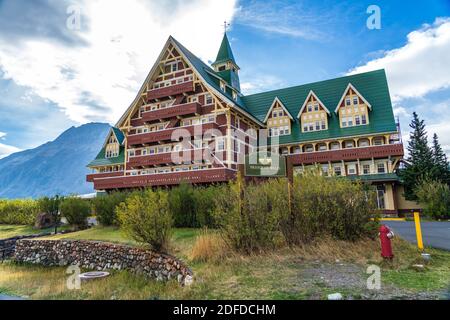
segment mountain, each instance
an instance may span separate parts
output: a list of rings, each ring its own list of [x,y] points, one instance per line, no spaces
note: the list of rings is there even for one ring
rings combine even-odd
[[[86,182],[86,175],[90,172],[86,165],[96,157],[104,142],[110,126],[103,123],[91,123],[77,127],[73,127],[64,132],[55,140],[42,145],[36,148],[16,153],[0,160],[0,198],[25,198],[30,197],[35,198],[43,196],[78,194],[85,194],[94,192],[92,184]]]

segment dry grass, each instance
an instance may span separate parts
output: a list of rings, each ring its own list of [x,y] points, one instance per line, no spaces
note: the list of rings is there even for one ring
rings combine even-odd
[[[217,262],[222,260],[228,254],[228,250],[222,238],[216,233],[212,233],[206,230],[199,235],[197,237],[190,254],[189,259],[194,262]]]

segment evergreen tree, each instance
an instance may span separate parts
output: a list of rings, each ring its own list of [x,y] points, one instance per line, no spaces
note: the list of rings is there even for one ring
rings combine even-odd
[[[433,134],[432,152],[434,167],[433,175],[436,179],[448,184],[450,183],[450,169],[448,160],[446,155],[442,149],[438,138],[437,134]]]
[[[405,189],[405,197],[409,200],[416,200],[417,198],[413,191],[420,180],[426,177],[432,177],[434,169],[433,153],[432,152],[428,145],[427,136],[424,120],[420,120],[416,112],[413,112],[413,119],[410,125],[412,130],[407,149],[409,154],[404,169],[400,170],[399,175],[403,182]]]

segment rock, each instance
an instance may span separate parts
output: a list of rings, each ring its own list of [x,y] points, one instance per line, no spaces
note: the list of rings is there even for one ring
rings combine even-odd
[[[332,294],[329,294],[328,296],[328,300],[342,300],[343,298],[342,294],[340,293],[336,293]]]
[[[191,275],[187,275],[185,278],[184,283],[185,286],[191,286],[193,284],[194,280],[192,276]]]
[[[35,224],[35,228],[40,229],[46,229],[51,227],[54,226],[54,217],[50,214],[46,213],[42,213],[37,216]]]

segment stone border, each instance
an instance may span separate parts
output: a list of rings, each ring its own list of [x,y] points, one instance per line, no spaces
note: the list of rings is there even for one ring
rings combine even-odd
[[[160,281],[175,279],[183,285],[192,283],[193,275],[192,271],[180,260],[172,256],[140,248],[125,245],[94,241],[76,240],[29,240],[25,239],[17,241],[14,259],[18,262],[22,262],[47,266],[62,266],[77,265],[82,268],[99,271],[108,270],[121,270],[125,269],[136,273],[145,275]]]

